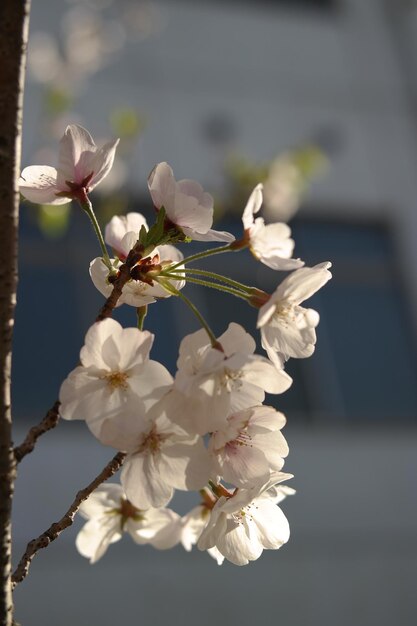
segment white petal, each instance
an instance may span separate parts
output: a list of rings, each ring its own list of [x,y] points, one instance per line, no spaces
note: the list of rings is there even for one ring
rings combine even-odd
[[[94,174],[89,186],[90,191],[96,187],[107,175],[110,171],[113,165],[116,149],[120,139],[117,139],[107,143],[101,148],[97,150],[94,156],[90,161],[87,166]]]
[[[218,241],[222,242],[229,243],[235,240],[234,235],[225,231],[218,231],[210,229],[203,233],[184,226],[181,227],[185,235],[196,241]]]
[[[271,501],[264,499],[260,499],[256,501],[256,511],[252,516],[257,528],[259,539],[263,546],[268,549],[275,549],[279,548],[288,541],[290,534],[289,524],[287,519],[279,507]]]
[[[20,192],[25,198],[31,202],[39,204],[50,204],[57,205],[66,204],[71,201],[69,197],[57,197],[56,194],[62,190],[57,187],[57,169],[47,166],[29,166],[24,169],[19,180],[19,188]]]
[[[250,361],[242,369],[244,381],[259,385],[267,392],[277,394],[282,393],[289,389],[292,383],[292,378],[282,369],[278,369],[266,359],[257,356],[253,356]]]
[[[149,509],[141,513],[141,521],[137,521],[130,519],[127,521],[126,528],[136,543],[143,544],[148,543],[158,549],[170,549],[180,541],[181,533],[181,519],[179,515],[170,509],[164,508],[159,509]]]
[[[167,205],[171,206],[173,204],[175,196],[175,184],[176,184],[172,169],[165,161],[161,163],[157,164],[148,177],[148,187],[155,207],[159,209],[163,206],[167,210]]]
[[[122,535],[121,528],[121,519],[118,514],[105,516],[99,520],[91,520],[87,522],[78,534],[76,540],[76,546],[80,554],[90,559],[90,563],[94,563],[102,557],[110,544],[120,540]]]
[[[128,499],[139,509],[157,508],[166,505],[172,497],[174,491],[172,487],[165,482],[159,471],[152,455],[136,454],[127,457],[122,470],[121,477],[121,482]]]
[[[254,354],[256,347],[256,343],[250,334],[246,332],[242,326],[233,322],[229,324],[228,328],[218,339],[224,350],[225,356],[230,356],[237,352],[247,354]]]
[[[262,554],[263,547],[253,529],[252,524],[242,523],[237,523],[229,518],[227,521],[227,530],[225,534],[220,536],[216,544],[216,546],[226,559],[238,566],[245,565],[250,561],[255,560]]]
[[[109,510],[119,508],[123,495],[123,490],[120,484],[112,483],[107,483],[99,486],[81,505],[79,511],[81,516],[87,519],[100,518],[103,516],[104,512]]]
[[[80,353],[80,359],[84,367],[95,367],[99,369],[105,369],[110,370],[117,367],[119,357],[119,346],[122,335],[122,326],[115,320],[109,318],[102,321],[97,322],[90,327],[85,338],[85,343]]]
[[[263,198],[263,193],[262,195],[263,188],[263,184],[258,184],[254,189],[251,194],[249,198],[246,206],[244,210],[242,218],[244,230],[248,230],[252,225],[254,220],[253,219],[254,214],[258,213],[262,204]]]
[[[222,471],[221,474],[225,481],[230,483],[239,488],[251,485],[264,483],[267,479],[269,475],[269,466],[263,451],[255,447],[248,445],[244,445],[235,447],[227,446],[221,455],[222,463],[221,467]]]
[[[115,215],[106,226],[105,231],[105,242],[117,252],[119,257],[124,254],[126,256],[129,250],[121,249],[121,243],[126,233],[131,232],[136,233],[136,239],[143,225],[148,231],[148,226],[145,218],[142,214],[134,212],[127,213],[129,214],[119,216]]]
[[[110,296],[113,290],[113,287],[108,281],[109,270],[103,261],[102,257],[96,257],[90,264],[89,270],[90,276],[94,285],[97,289],[103,295],[107,298]],[[118,307],[120,304],[120,299],[117,305]]]
[[[72,124],[67,127],[60,143],[58,174],[58,184],[64,188],[66,180],[77,183],[81,183],[84,178],[92,172],[91,168],[88,172],[88,165],[97,148],[89,132],[80,125]]]
[[[331,266],[331,262],[325,262],[312,267],[305,267],[292,272],[279,286],[272,298],[282,300],[287,300],[296,304],[299,304],[310,297],[320,289],[332,276],[328,270]]]
[[[176,489],[187,490],[197,490],[203,487],[208,482],[210,465],[208,454],[200,437],[193,445],[187,445],[179,443],[173,445],[165,446],[162,451],[159,466],[161,475],[167,483]]]

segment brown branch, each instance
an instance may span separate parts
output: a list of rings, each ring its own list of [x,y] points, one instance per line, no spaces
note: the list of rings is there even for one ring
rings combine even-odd
[[[13,606],[11,590],[11,515],[13,489],[15,474],[15,460],[12,448],[11,429],[12,422],[10,389],[11,375],[12,336],[16,298],[17,274],[17,247],[19,204],[19,194],[18,179],[20,171],[20,160],[24,75],[28,30],[29,0],[1,0],[0,5],[0,57],[1,61],[0,74],[0,626],[11,626],[13,622]]]
[[[13,588],[27,576],[29,569],[32,560],[39,550],[45,548],[53,541],[67,528],[73,524],[75,515],[79,509],[82,502],[86,500],[97,487],[107,480],[117,472],[123,464],[126,454],[122,452],[118,452],[95,479],[86,487],[78,492],[74,500],[69,508],[59,521],[54,523],[44,532],[39,536],[28,543],[26,550],[19,562],[17,567],[12,577]]]
[[[56,427],[60,417],[59,412],[60,402],[56,401],[52,408],[47,413],[39,424],[31,428],[22,443],[14,448],[14,454],[17,464],[28,454],[32,452],[39,437],[48,431]]]

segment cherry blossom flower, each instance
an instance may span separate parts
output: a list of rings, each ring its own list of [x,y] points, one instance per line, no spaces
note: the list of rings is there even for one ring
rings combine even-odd
[[[225,558],[236,565],[244,565],[251,561],[259,558],[264,549],[278,549],[289,540],[290,533],[288,521],[283,513],[276,503],[283,499],[284,493],[271,488],[275,483],[280,482],[292,477],[290,474],[274,474],[269,481],[260,489],[238,489],[231,497],[221,496],[212,509],[209,520],[198,541],[197,545],[200,550],[205,550],[216,547]]]
[[[98,148],[89,132],[81,126],[74,124],[67,126],[60,143],[58,168],[47,166],[29,166],[24,169],[19,180],[19,188],[22,195],[28,200],[35,203],[57,205],[67,203],[83,190],[87,193],[91,192],[107,175],[111,169],[119,139],[106,143],[103,147]]]
[[[226,331],[218,340],[222,350],[214,349],[208,341],[205,331],[201,330],[185,337],[181,342],[177,364],[178,370],[175,378],[174,389],[170,394],[169,416],[191,433],[203,434],[225,428],[227,417],[233,412],[263,403],[265,393],[281,393],[287,390],[292,383],[291,377],[282,370],[277,369],[268,359],[254,354],[256,344],[252,337],[238,324],[232,322]]]
[[[174,177],[172,168],[164,161],[155,166],[148,178],[148,186],[154,204],[157,209],[164,207],[167,219],[188,237],[198,241],[217,241],[230,242],[235,239],[230,233],[211,230],[213,219],[213,199],[211,195],[204,191],[200,184],[194,181],[185,179],[177,182]]]
[[[284,279],[276,290],[259,310],[257,325],[261,330],[262,345],[267,352],[270,359],[279,366],[282,358],[303,358],[311,356],[315,349],[316,337],[315,329],[319,322],[319,314],[314,310],[301,307],[300,303],[309,298],[329,280],[332,275],[328,270],[331,266],[331,262],[325,262],[312,267],[305,267],[297,270]]]
[[[285,415],[268,406],[258,406],[235,413],[228,417],[226,426],[220,431],[214,432],[209,441],[209,451],[212,456],[212,463],[213,471],[227,482],[237,487],[255,486],[267,482],[271,471],[280,471],[284,463],[284,459],[288,454],[288,445],[280,431],[286,423]]]
[[[130,280],[123,288],[122,294],[118,301],[117,306],[127,304],[136,307],[147,305],[155,302],[159,299],[170,297],[172,295],[167,291],[155,280],[151,278],[146,279],[150,282],[145,282],[145,280],[135,279]],[[178,249],[171,245],[163,245],[153,250],[152,254],[140,260],[135,267],[138,272],[144,267],[144,279],[148,271],[161,266],[165,266],[182,261],[183,255]],[[110,271],[101,257],[96,257],[90,264],[89,272],[94,285],[107,299],[113,291],[113,285],[109,281]],[[130,244],[132,248],[138,239],[134,237],[134,232],[128,232],[124,238],[122,244],[125,250]],[[183,288],[185,284],[185,280],[176,281],[171,280],[172,285],[178,290]],[[116,271],[118,266],[118,259],[111,259],[110,261]],[[178,266],[178,271],[181,272],[182,266]]]
[[[291,259],[294,247],[294,241],[290,237],[291,231],[287,224],[281,222],[265,225],[264,220],[259,217],[254,220],[254,215],[259,212],[263,200],[262,191],[262,184],[258,184],[254,189],[249,199],[243,214],[242,218],[245,234],[245,238],[253,255],[261,262],[275,270],[292,270],[303,266],[304,262],[299,259]]]
[[[133,409],[125,413],[123,419],[115,421],[111,437],[113,446],[128,453],[121,474],[121,482],[128,498],[135,506],[141,509],[165,506],[171,499],[175,489],[184,490],[193,490],[202,488],[207,482],[209,474],[209,463],[208,454],[200,437],[190,435],[167,418],[167,398],[163,398],[148,412],[149,424],[145,426]],[[113,425],[109,424],[108,435]]]
[[[142,423],[147,423],[146,412],[166,391],[172,383],[172,377],[162,364],[148,358],[154,337],[150,332],[131,328],[123,329],[119,323],[112,319],[107,319],[96,323],[88,330],[80,356],[81,365],[75,368],[63,383],[60,392],[60,414],[65,420],[84,419],[92,432],[104,445],[110,445],[106,429],[111,419],[122,418],[124,410],[128,410],[129,402],[134,402],[136,407],[135,416]]]
[[[139,307],[153,303],[158,299],[170,297],[172,295],[147,274],[150,270],[168,266],[172,263],[179,263],[184,257],[178,249],[171,245],[163,245],[153,249],[151,253],[141,259],[134,269],[140,276],[143,269],[143,280],[133,278],[124,286],[122,294],[117,304],[119,306],[124,303],[135,307]],[[124,262],[127,256],[138,240],[140,231],[143,226],[148,231],[148,225],[143,215],[133,212],[120,216],[114,216],[107,225],[105,231],[105,240],[115,251],[118,257],[109,261],[116,272],[120,262]],[[96,288],[108,299],[113,289],[113,285],[109,280],[110,271],[106,264],[101,257],[97,257],[90,263],[90,276]],[[171,282],[176,290],[184,288],[185,280]],[[178,266],[179,273],[184,266]]]
[[[123,533],[127,532],[137,544],[149,544],[158,549],[168,549],[177,544],[180,538],[182,529],[179,515],[167,508],[140,510],[132,505],[125,497],[122,487],[117,484],[100,485],[81,506],[79,510],[81,516],[88,520],[76,537],[76,545],[79,552],[93,563],[99,560],[105,553],[109,545],[121,539]]]

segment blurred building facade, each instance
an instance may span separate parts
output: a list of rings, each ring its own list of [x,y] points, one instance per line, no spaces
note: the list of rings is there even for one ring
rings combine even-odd
[[[189,609],[179,613],[183,624],[194,624],[203,599],[191,576],[192,571],[210,596],[219,598],[198,623],[228,622],[230,603],[238,607],[234,619],[245,626],[258,616],[264,624],[327,625],[414,625],[417,606],[412,582],[417,574],[416,503],[417,437],[417,96],[417,3],[407,0],[244,1],[175,0],[146,3],[72,2],[70,6],[83,11],[109,10],[113,32],[130,41],[126,50],[115,53],[114,61],[90,75],[78,92],[75,110],[79,120],[95,134],[109,135],[106,121],[115,108],[129,106],[144,112],[146,127],[129,155],[133,164],[122,187],[129,198],[129,210],[140,210],[146,203],[146,175],[158,161],[169,161],[177,177],[198,179],[207,190],[222,194],[225,160],[233,152],[259,163],[302,143],[315,142],[327,153],[331,164],[326,176],[312,186],[292,224],[297,254],[310,265],[331,259],[335,278],[311,304],[321,315],[316,353],[310,360],[289,363],[295,386],[278,403],[287,416],[291,452],[286,468],[293,473],[298,495],[284,506],[293,528],[293,538],[286,548],[249,567],[249,574],[227,567],[222,575],[199,554],[188,563],[179,551],[158,556],[151,576],[136,572],[141,588],[127,585],[123,607],[93,606],[84,601],[68,609],[68,622],[111,624],[121,615],[129,623],[137,593],[145,606],[144,623],[163,624],[168,618],[162,609],[146,602],[154,581],[166,567],[179,582],[165,582],[161,591],[177,612],[185,601]],[[87,264],[95,254],[94,241],[80,215],[73,215],[65,237],[45,242],[25,206],[22,213],[21,273],[16,332],[15,369],[15,407],[21,421],[16,438],[53,402],[61,382],[78,358],[79,346],[101,300],[88,281]],[[16,514],[25,517],[29,499],[32,522],[17,525],[19,545],[30,533],[40,531],[65,507],[72,492],[85,482],[85,468],[93,475],[105,454],[83,440],[90,435],[80,429],[70,436],[68,426],[53,434],[59,468],[52,478],[46,459],[28,459],[17,488]],[[20,592],[21,622],[35,624],[34,613],[43,615],[38,598],[45,580],[53,584],[52,568],[59,568],[67,585],[94,587],[95,574],[77,555],[68,556],[69,567],[63,569],[58,546],[45,567],[40,564]],[[173,371],[179,339],[196,326],[177,302],[168,301],[150,313],[149,325],[157,334],[154,358],[167,358]],[[25,95],[24,166],[41,145],[45,102],[42,84],[31,81]],[[229,299],[212,298],[194,289],[193,296],[219,334],[231,317],[254,331],[254,312],[238,310]],[[112,571],[123,582],[145,565],[138,553],[138,561],[126,550],[98,567],[99,582],[110,594]],[[31,30],[57,33],[67,3],[38,0],[33,9]],[[240,255],[227,260],[231,275],[273,290],[277,282],[275,273],[260,269],[249,259],[243,263]],[[130,39],[126,20],[135,8],[150,19],[149,35]],[[222,218],[228,228],[238,230],[241,208]],[[31,484],[34,474],[49,496],[41,496],[46,506],[39,511],[39,497]],[[85,467],[73,467],[73,445],[86,453]],[[27,354],[27,345],[44,359],[36,369]],[[123,322],[134,324],[133,312],[120,312]],[[69,534],[62,549],[71,554],[73,535]],[[56,496],[57,474],[65,484]],[[181,580],[196,594],[188,597]],[[210,266],[219,271],[223,258]],[[48,456],[47,436],[41,451]]]

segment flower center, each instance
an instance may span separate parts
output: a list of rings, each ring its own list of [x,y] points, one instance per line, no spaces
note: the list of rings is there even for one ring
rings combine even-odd
[[[166,439],[167,435],[162,435],[158,433],[154,426],[149,433],[144,436],[138,449],[137,452],[140,453],[156,454],[160,449],[162,442]]]
[[[252,437],[246,432],[241,431],[239,434],[234,440],[227,442],[226,446],[231,452],[232,450],[236,451],[238,447],[244,446],[248,446],[252,447]]]
[[[239,370],[232,370],[225,368],[222,373],[220,384],[224,387],[229,391],[232,391],[236,384],[239,386],[243,385],[240,379],[242,378],[242,372]]]
[[[128,385],[127,381],[128,379],[128,375],[126,372],[122,372],[116,371],[118,372],[112,372],[104,376],[107,382],[108,387],[112,390],[119,388],[128,389]]]
[[[133,519],[136,521],[142,521],[146,519],[142,512],[138,509],[128,500],[122,497],[120,501],[120,506],[117,512],[121,517],[121,525],[122,529],[123,529],[128,519]]]

